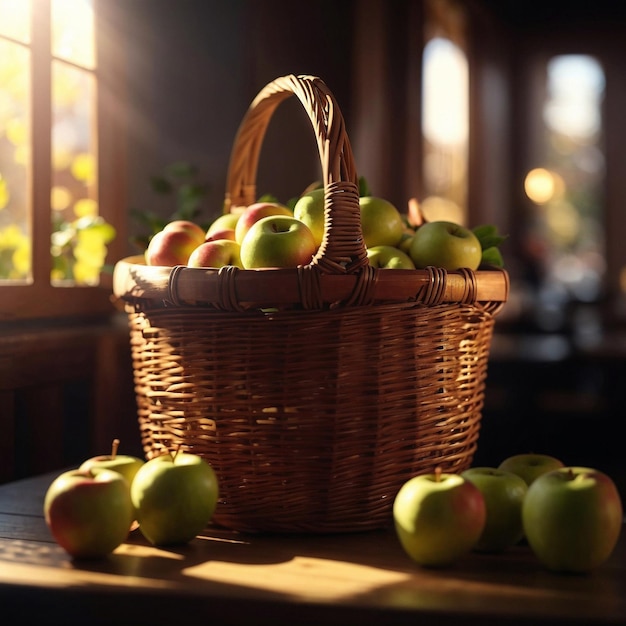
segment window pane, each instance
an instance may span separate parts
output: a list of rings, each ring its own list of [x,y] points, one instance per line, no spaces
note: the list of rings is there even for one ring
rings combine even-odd
[[[30,51],[21,45],[0,39],[0,280],[27,280],[31,278],[31,248],[30,199],[28,187],[28,175],[31,167],[30,138]]]
[[[54,56],[92,70],[95,66],[94,16],[92,0],[52,0],[51,10],[52,32],[52,52]]]
[[[93,74],[56,60],[53,64],[52,83],[53,100],[52,121],[52,182],[51,199],[53,230],[52,250],[53,260],[53,284],[60,285],[74,284],[89,285],[98,284],[100,271],[106,255],[106,246],[113,236],[112,228],[99,217],[97,198],[97,162],[95,125],[95,78]]]
[[[426,44],[423,54],[423,99],[422,128],[424,139],[424,196],[421,209],[428,220],[443,219],[463,224],[466,220],[467,173],[469,121],[469,70],[466,56],[463,50],[452,41],[442,37],[435,37]]]
[[[604,218],[603,213],[605,165],[603,147],[602,103],[605,85],[603,68],[594,58],[583,55],[565,55],[552,58],[546,68],[546,97],[541,110],[545,133],[536,166],[526,175],[525,190],[530,202],[527,248],[541,252],[536,258],[540,286],[540,313],[545,308],[552,310],[563,304],[560,314],[538,315],[538,321],[545,328],[553,330],[563,323],[565,305],[570,302],[593,302],[600,298],[605,268]]]
[[[0,0],[0,34],[25,43],[30,42],[30,0]]]

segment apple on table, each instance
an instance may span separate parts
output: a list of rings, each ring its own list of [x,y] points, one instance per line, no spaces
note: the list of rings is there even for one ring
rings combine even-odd
[[[98,455],[90,458],[86,460],[79,466],[79,470],[96,472],[104,469],[111,470],[118,472],[127,480],[129,487],[132,483],[133,479],[140,467],[144,464],[145,460],[141,458],[131,455],[123,455],[118,453],[119,450],[120,440],[116,438],[112,443],[112,448],[110,454]]]
[[[501,462],[498,467],[503,470],[512,472],[523,478],[528,486],[539,476],[550,471],[564,467],[564,463],[558,458],[547,454],[530,452],[517,454],[508,457]]]
[[[256,221],[250,228],[241,242],[240,255],[242,266],[247,269],[270,268],[288,268],[309,264],[317,250],[317,246],[311,230],[301,221],[292,216],[280,215],[272,215]]]
[[[88,471],[94,474],[103,470],[111,470],[119,473],[126,479],[129,489],[139,468],[144,464],[145,460],[141,458],[131,455],[122,455],[118,453],[120,442],[119,438],[115,438],[112,443],[112,448],[110,454],[94,456],[84,461],[79,467],[79,471]],[[137,528],[136,513],[129,529],[133,530]]]
[[[421,269],[430,266],[442,268],[448,271],[453,271],[463,268],[474,270],[478,269],[482,259],[482,247],[480,241],[471,230],[457,223],[446,221],[434,221],[424,223],[417,228],[413,237],[409,253],[416,267]]]
[[[131,487],[131,500],[137,512],[140,531],[147,540],[154,545],[174,545],[187,543],[197,536],[208,524],[216,508],[219,492],[218,480],[212,467],[201,456],[186,452],[176,451],[154,457],[146,462],[137,473]]]
[[[469,480],[459,474],[451,473],[443,473],[438,469],[433,473],[416,475],[403,484],[395,497],[393,505],[393,515],[396,533],[403,548],[410,558],[419,564],[428,567],[444,567],[450,565],[462,556],[470,552],[480,538],[486,523],[486,509],[484,497],[479,489]]]
[[[517,474],[493,467],[477,466],[463,471],[461,475],[472,482],[482,493],[485,500],[486,510],[486,522],[482,533],[473,549],[480,552],[501,552],[521,541],[524,535],[522,520],[522,507],[528,487],[525,481]]]
[[[77,559],[102,558],[112,552],[127,538],[134,517],[134,513],[128,482],[119,472],[108,469],[100,469],[86,470],[74,469],[65,472],[56,477],[48,488],[44,500],[44,517],[54,539],[68,554]]]
[[[574,466],[559,468],[543,474],[535,479],[529,487],[522,509],[523,528],[529,545],[534,553],[547,569],[558,572],[583,574],[595,569],[610,557],[618,541],[623,525],[623,507],[618,490],[613,480],[602,471],[592,468]]]

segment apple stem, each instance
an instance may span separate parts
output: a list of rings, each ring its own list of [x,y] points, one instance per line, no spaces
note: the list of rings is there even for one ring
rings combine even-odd
[[[116,457],[120,443],[120,440],[117,438],[115,438],[112,443],[112,447],[111,456],[114,459]]]
[[[439,482],[441,481],[441,477],[442,471],[440,466],[437,466],[434,471],[435,477],[435,482]]]
[[[181,447],[181,445],[179,442],[175,447],[173,451],[172,456],[172,457],[174,461],[179,452]]]

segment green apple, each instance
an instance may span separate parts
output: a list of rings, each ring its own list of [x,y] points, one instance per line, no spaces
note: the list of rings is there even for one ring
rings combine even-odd
[[[217,232],[231,231],[235,231],[237,222],[241,213],[232,211],[228,213],[222,214],[213,220],[209,226],[205,234],[205,239],[211,239]]]
[[[408,255],[410,255],[410,250],[414,236],[414,231],[405,231],[402,236],[399,243],[397,245],[398,248]]]
[[[512,472],[523,478],[528,486],[538,477],[543,474],[556,469],[562,468],[564,464],[561,460],[550,455],[533,453],[524,453],[511,456],[503,460],[498,467],[506,471]]]
[[[217,239],[206,241],[198,246],[191,254],[186,265],[190,267],[210,267],[217,268],[225,266],[231,266],[242,267],[240,256],[240,245],[235,241],[231,239]]]
[[[205,240],[205,231],[194,223],[183,220],[176,220],[168,224],[151,238],[145,253],[146,264],[153,266],[168,266],[185,265],[192,251]]]
[[[243,267],[247,269],[258,268],[286,268],[309,264],[317,249],[314,237],[310,230],[304,223],[292,216],[280,215],[275,215],[260,219],[251,226],[241,243],[240,256]]]
[[[198,455],[182,452],[174,454],[169,453],[149,459],[137,473],[131,487],[131,498],[137,512],[139,529],[146,539],[154,545],[174,545],[187,543],[197,536],[208,524],[216,508],[219,493],[217,477],[210,465]]]
[[[381,245],[372,247],[367,249],[367,254],[369,265],[376,268],[391,269],[415,269],[413,262],[407,254],[397,247]]]
[[[119,445],[120,443],[119,439],[114,439],[112,445],[112,449],[110,454],[92,457],[84,461],[79,467],[79,471],[90,471],[95,472],[103,469],[112,470],[118,472],[127,480],[129,487],[132,483],[134,477],[139,469],[144,463],[144,459],[130,455],[122,455],[118,454]]]
[[[405,230],[403,218],[397,208],[387,200],[374,196],[362,196],[358,199],[360,203],[361,225],[363,237],[366,248],[382,245],[398,246]]]
[[[279,215],[293,217],[293,212],[287,207],[278,203],[272,202],[258,202],[248,206],[240,215],[235,227],[235,240],[241,245],[245,236],[252,225],[261,219],[266,217]]]
[[[435,472],[427,474],[416,475],[403,484],[396,496],[393,505],[393,514],[396,533],[405,552],[418,564],[430,567],[441,567],[448,566],[465,554],[472,550],[482,533],[486,522],[486,510],[485,501],[481,491],[468,480],[459,474]]]
[[[307,225],[313,234],[317,247],[321,245],[325,229],[325,192],[324,188],[316,188],[302,195],[296,202],[293,209],[293,216]]]
[[[452,271],[464,268],[475,270],[479,267],[482,256],[482,250],[480,242],[476,236],[471,230],[453,222],[443,221],[426,222],[416,229],[410,248],[410,255],[417,268],[424,268],[432,266]]]
[[[619,493],[613,480],[603,472],[592,468],[580,467],[564,467],[541,475],[529,486],[522,510],[523,529],[529,545],[536,556],[548,569],[559,572],[580,573],[589,572],[603,563],[610,557],[617,543],[623,524],[623,508]]]
[[[486,510],[486,520],[485,527],[474,549],[481,552],[501,552],[518,543],[523,537],[522,512],[522,506],[528,487],[525,481],[516,474],[492,467],[479,467],[472,467],[460,474],[472,482],[482,493],[485,500]]]
[[[44,517],[54,539],[66,552],[75,558],[101,558],[115,550],[128,536],[134,514],[128,482],[120,473],[107,469],[85,470],[76,469],[67,471],[57,476],[49,486],[44,499]]]
[[[130,489],[135,476],[140,467],[145,463],[144,459],[130,455],[122,455],[118,454],[120,439],[114,439],[112,443],[112,449],[110,454],[106,455],[99,455],[85,460],[79,467],[79,471],[89,471],[95,474],[99,471],[104,470],[110,470],[115,471],[122,475],[126,480]],[[136,511],[130,529],[132,530],[136,529]]]

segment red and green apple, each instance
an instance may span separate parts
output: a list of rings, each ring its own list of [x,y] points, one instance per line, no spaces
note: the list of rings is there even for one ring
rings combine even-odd
[[[101,558],[114,551],[128,536],[134,515],[128,482],[119,472],[107,469],[83,470],[68,470],[57,476],[49,486],[44,499],[44,517],[54,539],[68,554],[75,558]]]
[[[396,495],[393,505],[393,515],[396,533],[403,548],[410,558],[421,565],[431,567],[444,567],[450,565],[465,554],[470,552],[480,538],[486,523],[486,509],[484,497],[479,489],[469,480],[458,474],[437,472],[417,475],[405,482]]]
[[[473,550],[482,552],[501,552],[517,543],[523,538],[522,511],[522,505],[528,488],[526,482],[519,476],[511,472],[492,467],[476,466],[468,469],[461,473],[463,477],[472,482],[481,492],[485,500],[486,510],[486,522],[482,533]]]
[[[190,267],[206,267],[219,268],[225,266],[231,266],[242,267],[240,255],[240,245],[235,241],[231,239],[217,239],[206,241],[198,246],[191,254],[186,265]]]

